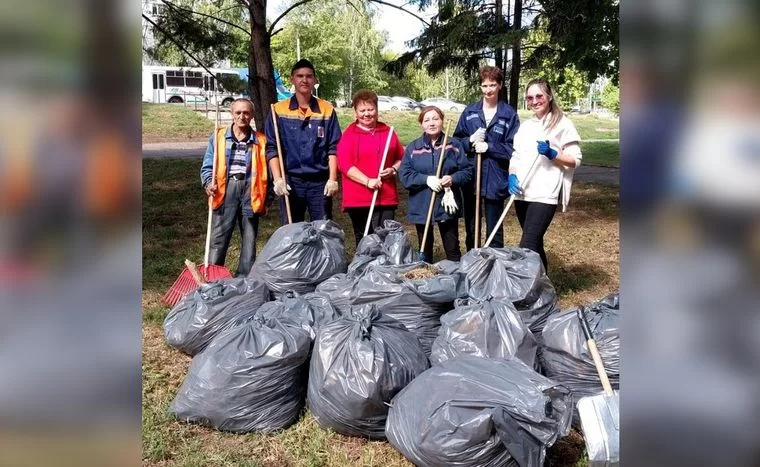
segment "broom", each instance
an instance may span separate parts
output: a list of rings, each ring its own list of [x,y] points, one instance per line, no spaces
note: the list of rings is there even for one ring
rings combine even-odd
[[[199,269],[202,276],[206,282],[212,282],[219,279],[231,278],[232,274],[226,267],[217,265],[209,265],[210,243],[213,207],[212,206],[213,198],[210,196],[208,200],[208,206],[207,226],[204,263]],[[194,291],[198,286],[191,270],[186,266],[182,272],[162,298],[162,301],[166,304],[173,307],[186,295],[190,292]],[[212,164],[212,176],[215,181],[216,175],[216,157],[214,157]]]

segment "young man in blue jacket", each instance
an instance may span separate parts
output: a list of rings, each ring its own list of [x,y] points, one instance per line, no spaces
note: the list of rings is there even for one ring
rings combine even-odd
[[[485,228],[481,227],[481,237],[477,243],[482,247],[483,241],[495,228],[504,208],[504,202],[509,195],[508,191],[509,161],[513,152],[513,140],[519,126],[519,121],[516,111],[505,102],[499,99],[499,93],[503,85],[503,73],[499,68],[485,65],[480,71],[482,99],[469,105],[462,113],[453,136],[460,141],[477,172],[477,153],[481,153],[481,202],[485,216]],[[462,188],[466,238],[465,243],[467,251],[475,247],[475,223],[476,187],[477,173],[475,173],[470,183]],[[504,246],[502,225],[489,246],[499,248]]]
[[[266,143],[266,156],[272,175],[274,192],[280,199],[281,224],[287,224],[287,217],[283,196],[287,194],[290,202],[292,222],[304,221],[307,208],[312,221],[332,218],[332,197],[338,193],[339,185],[338,180],[337,147],[341,132],[336,114],[331,103],[312,96],[317,80],[314,67],[310,61],[302,58],[292,66],[291,81],[295,88],[295,94],[290,98],[277,102],[274,107],[276,115],[269,115],[265,125]],[[277,118],[282,154],[278,156],[273,120]],[[281,173],[278,157],[283,157],[286,181]]]

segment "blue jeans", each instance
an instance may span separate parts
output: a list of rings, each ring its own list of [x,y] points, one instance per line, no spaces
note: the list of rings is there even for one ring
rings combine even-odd
[[[287,183],[291,188],[289,198],[292,222],[301,222],[305,221],[305,214],[308,209],[310,221],[332,219],[332,198],[324,195],[324,189],[326,184],[327,178],[304,178],[293,175],[287,176]],[[284,196],[280,198],[280,212],[281,224],[284,225],[288,223]]]
[[[227,184],[224,203],[217,209],[213,211],[209,260],[209,264],[224,265],[228,248],[235,225],[237,224],[241,233],[241,248],[237,275],[247,276],[251,269],[256,257],[256,242],[259,218],[257,214],[252,217],[245,217],[242,212],[242,204],[243,192],[246,186],[246,181],[229,178]]]

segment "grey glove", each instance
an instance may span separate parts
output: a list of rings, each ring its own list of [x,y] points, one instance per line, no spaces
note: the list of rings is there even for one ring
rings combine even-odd
[[[274,191],[277,196],[282,196],[289,195],[291,188],[288,184],[287,186],[283,177],[274,181],[273,187]]]
[[[445,192],[441,203],[444,209],[447,214],[452,215],[459,209],[456,203],[453,191],[449,188],[445,188]]]
[[[431,175],[427,177],[426,182],[430,189],[435,192],[439,192],[442,188],[441,182],[440,178]]]
[[[486,133],[486,129],[481,127],[482,128],[479,128],[471,135],[469,139],[470,143],[474,143],[483,142],[485,141]]]
[[[488,143],[484,142],[478,142],[474,144],[474,146],[475,152],[478,153],[482,154],[488,151]]]

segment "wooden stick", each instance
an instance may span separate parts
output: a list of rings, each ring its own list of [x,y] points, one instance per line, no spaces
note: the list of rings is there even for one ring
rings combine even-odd
[[[420,251],[420,258],[424,260],[424,250],[425,244],[429,230],[434,207],[436,194],[436,192],[431,190],[431,197],[424,231]],[[445,154],[448,134],[450,130],[451,121],[449,121],[443,138],[436,175],[439,179],[441,176],[442,167]],[[432,153],[434,156],[434,142],[431,142],[432,149]]]
[[[196,265],[188,259],[186,259],[185,264],[188,269],[196,282],[199,286],[203,285],[207,283],[204,279],[201,274],[198,270]]]
[[[281,175],[287,188],[287,182],[283,159],[282,154],[280,138],[277,119],[277,114],[275,113],[274,104],[271,104],[270,107],[274,126],[276,143],[279,164],[281,172]],[[285,197],[286,212],[289,225],[292,222],[292,218],[289,200],[289,196],[286,192]]]
[[[206,274],[208,274],[208,268],[210,252],[210,245],[212,225],[213,196],[208,196],[208,204],[207,227],[205,248],[204,261]],[[214,150],[212,162],[212,173],[211,184],[216,186],[216,167],[218,144],[217,137],[218,139],[218,120],[217,122],[217,128],[215,129],[214,142]]]
[[[391,125],[389,132],[386,142],[379,169],[377,178],[379,179],[381,173],[384,168],[392,136],[394,129]],[[373,195],[370,208],[365,227],[363,236],[367,236],[371,222],[371,220],[378,193],[381,190],[373,190]]]
[[[475,232],[474,247],[479,248],[481,233],[481,216],[480,212],[481,190],[481,181],[482,159],[482,153],[477,153],[477,162],[476,185],[476,203],[475,212]]]

